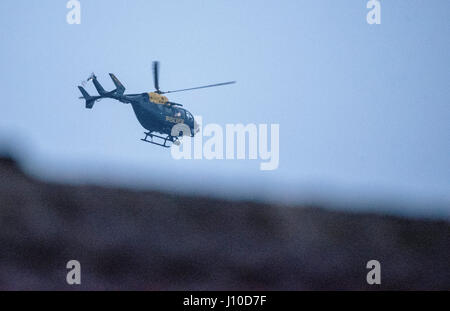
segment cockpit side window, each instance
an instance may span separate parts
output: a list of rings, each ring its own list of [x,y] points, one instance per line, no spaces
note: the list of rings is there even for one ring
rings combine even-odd
[[[185,110],[183,109],[176,109],[177,111],[178,116],[184,119],[185,117]]]
[[[173,109],[173,116],[179,118],[181,117],[181,114],[180,109],[175,108],[171,108]]]

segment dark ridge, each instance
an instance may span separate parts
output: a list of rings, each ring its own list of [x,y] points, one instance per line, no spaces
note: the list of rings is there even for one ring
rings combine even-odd
[[[450,255],[450,224],[445,221],[417,220],[382,215],[349,213],[297,206],[291,207],[179,195],[154,191],[136,191],[94,186],[73,186],[43,183],[25,176],[11,157],[3,157],[0,162],[0,290],[140,289],[147,290],[343,290],[351,289],[374,290],[450,289],[450,272],[448,262]],[[80,261],[82,268],[82,285],[73,288],[66,283],[66,263],[73,259]],[[369,286],[366,281],[367,261],[377,259],[381,264],[382,285]]]
[[[14,168],[18,166],[16,161],[12,156],[5,154],[0,154],[0,166],[5,167]]]

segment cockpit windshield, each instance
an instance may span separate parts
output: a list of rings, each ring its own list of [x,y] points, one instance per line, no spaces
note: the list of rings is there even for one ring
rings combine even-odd
[[[186,111],[186,115],[187,119],[192,120],[193,120],[193,118],[192,114],[188,111],[186,109],[185,113]]]

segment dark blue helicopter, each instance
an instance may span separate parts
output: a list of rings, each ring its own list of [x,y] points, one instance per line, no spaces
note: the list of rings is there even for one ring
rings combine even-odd
[[[140,140],[164,147],[170,147],[167,143],[168,141],[178,145],[180,142],[178,138],[189,133],[192,137],[199,131],[198,126],[192,115],[188,110],[181,108],[181,104],[171,102],[164,94],[179,92],[212,87],[226,85],[235,83],[235,81],[221,83],[191,88],[164,92],[159,89],[159,62],[153,62],[153,71],[155,92],[151,92],[138,94],[124,94],[125,88],[113,73],[109,74],[116,87],[113,91],[107,92],[98,81],[94,73],[87,79],[92,81],[100,96],[90,96],[82,86],[78,86],[83,96],[79,99],[86,99],[86,109],[92,109],[96,101],[106,98],[114,99],[126,104],[131,104],[139,122],[149,132],[145,132],[145,138]],[[177,125],[183,125],[185,129],[189,128],[189,131],[183,130],[173,132]],[[152,140],[156,137],[165,141],[163,143],[159,143]],[[177,128],[184,129],[181,126]],[[158,133],[164,136],[154,134]]]

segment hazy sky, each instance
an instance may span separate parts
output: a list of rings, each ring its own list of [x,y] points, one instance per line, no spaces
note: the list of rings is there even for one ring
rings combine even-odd
[[[194,191],[245,193],[288,200],[310,194],[383,195],[450,202],[450,0],[381,1],[382,15],[381,25],[368,25],[366,21],[366,0],[254,1],[82,1],[81,25],[66,24],[66,1],[33,1],[1,0],[0,5],[1,50],[0,54],[2,102],[0,116],[0,141],[25,148],[27,165],[32,171],[49,177],[124,183],[172,185]],[[107,90],[114,87],[107,73],[114,72],[131,94],[153,90],[151,64],[153,60],[161,61],[161,89],[175,89],[237,79],[236,85],[170,95],[171,100],[182,103],[195,115],[202,115],[204,123],[280,123],[280,163],[278,171],[259,172],[259,160],[173,160],[169,151],[140,141],[144,130],[137,121],[130,106],[109,100],[97,103],[93,110],[86,110],[76,86],[93,71]],[[93,86],[88,85],[88,92],[95,94]]]

